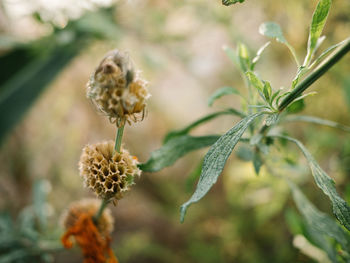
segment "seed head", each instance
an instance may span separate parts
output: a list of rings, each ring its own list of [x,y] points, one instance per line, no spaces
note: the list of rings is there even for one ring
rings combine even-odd
[[[71,203],[68,209],[62,214],[61,221],[63,227],[67,230],[75,226],[80,217],[84,214],[92,218],[97,212],[99,208],[100,204],[100,200],[89,198],[87,198]],[[114,219],[111,215],[111,211],[106,207],[103,212],[96,225],[97,225],[98,230],[103,237],[109,236],[113,230],[114,223]]]
[[[79,163],[80,174],[84,179],[85,186],[93,190],[99,198],[110,200],[112,199],[117,200],[121,199],[125,193],[129,190],[131,185],[134,184],[134,176],[140,176],[141,171],[137,166],[138,162],[136,157],[130,155],[128,151],[122,148],[120,153],[114,151],[114,142],[109,141],[85,146],[84,148]]]
[[[136,74],[131,64],[127,55],[117,50],[113,50],[106,55],[90,78],[89,82],[87,84],[87,95],[101,112],[107,115],[112,123],[116,123],[119,128],[127,122],[131,125],[131,121],[136,122],[143,119],[145,115],[146,100],[150,97],[146,87],[147,83],[139,77],[139,74]]]

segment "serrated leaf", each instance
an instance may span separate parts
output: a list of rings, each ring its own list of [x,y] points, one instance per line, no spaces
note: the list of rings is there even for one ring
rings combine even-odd
[[[266,22],[262,24],[261,24],[259,28],[259,33],[265,36],[276,39],[278,41],[285,44],[287,42],[284,36],[280,26],[277,23],[273,22]]]
[[[258,91],[263,92],[264,86],[264,84],[261,79],[257,77],[254,72],[250,71],[247,71],[246,74],[250,83],[251,83],[253,87],[255,87]]]
[[[269,41],[266,43],[261,47],[259,49],[257,52],[256,56],[253,58],[252,63],[251,70],[254,70],[254,68],[256,64],[259,60],[261,56],[261,55],[265,49],[269,46],[271,42]]]
[[[299,210],[309,225],[317,231],[325,236],[329,236],[333,238],[340,243],[344,250],[348,250],[349,244],[349,235],[330,217],[326,214],[318,210],[304,195],[300,190],[297,185],[292,182],[288,180],[288,184],[292,192],[293,198]]]
[[[171,139],[175,137],[181,136],[187,134],[193,129],[198,126],[207,122],[219,116],[224,115],[235,115],[241,117],[245,117],[245,114],[237,110],[233,109],[228,109],[226,110],[212,113],[205,116],[190,124],[182,129],[174,131],[169,132],[165,137],[163,141],[163,143],[165,143]]]
[[[340,129],[347,132],[350,132],[350,127],[340,124],[339,123],[324,119],[312,116],[300,115],[296,116],[287,116],[284,120],[284,122],[288,122],[299,121],[311,123],[318,124],[326,126]]]
[[[332,0],[320,0],[318,3],[313,15],[309,33],[308,42],[307,54],[304,61],[304,66],[308,66],[310,62],[315,51],[315,49],[322,32],[331,6]]]
[[[222,0],[222,4],[226,6],[230,6],[230,5],[238,3],[242,3],[246,0]]]
[[[323,170],[305,147],[301,142],[293,138],[286,136],[276,136],[282,138],[283,138],[295,143],[299,147],[306,158],[317,186],[328,196],[331,201],[333,208],[333,212],[338,220],[342,224],[350,231],[350,208],[348,204],[340,197],[336,190],[334,181]]]
[[[161,148],[153,152],[152,153],[150,159],[145,163],[140,164],[139,167],[142,170],[148,172],[155,172],[173,164],[173,163],[186,154],[192,151],[206,147],[207,147],[215,143],[220,137],[219,135],[203,136],[195,137],[187,135],[183,135],[171,139],[164,144]]]
[[[236,89],[232,87],[228,87],[226,86],[217,90],[209,97],[208,102],[208,106],[212,106],[215,100],[216,100],[226,95],[235,94],[241,96],[240,92]]]
[[[218,177],[221,173],[229,156],[236,145],[251,122],[252,122],[258,117],[265,113],[260,112],[248,116],[243,119],[239,122],[225,134],[218,139],[211,147],[205,156],[202,170],[200,178],[195,191],[191,198],[185,203],[181,207],[181,216],[180,221],[183,222],[187,208],[193,203],[198,201],[206,195],[206,194],[216,182]]]

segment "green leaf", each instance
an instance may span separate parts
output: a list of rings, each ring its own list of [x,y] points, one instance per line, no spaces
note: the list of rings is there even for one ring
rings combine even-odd
[[[237,52],[240,66],[243,72],[245,72],[249,69],[251,68],[251,63],[248,48],[243,43],[239,43],[237,48]]]
[[[223,46],[223,49],[226,54],[233,64],[239,69],[240,69],[240,65],[238,57],[235,51],[235,50],[230,47],[226,46]]]
[[[268,126],[274,125],[277,122],[279,117],[279,113],[274,113],[269,115],[268,115],[265,121],[265,125]]]
[[[279,42],[286,44],[287,42],[280,27],[277,23],[273,22],[266,22],[262,24],[261,24],[259,28],[259,33],[265,36],[275,39]]]
[[[38,226],[40,227],[40,230],[44,230],[46,228],[47,224],[47,196],[50,190],[50,186],[48,181],[44,180],[39,180],[34,183],[33,188],[33,207],[37,218],[39,222]]]
[[[246,72],[246,74],[248,78],[248,79],[254,88],[255,87],[258,91],[263,92],[264,86],[264,84],[261,79],[257,77],[254,72],[250,71]]]
[[[299,101],[295,101],[289,105],[286,109],[287,112],[290,113],[297,113],[301,111],[305,108],[305,105],[304,100],[297,100]]]
[[[296,88],[295,87],[298,83],[300,79],[308,70],[306,67],[302,66],[301,65],[298,69],[297,73],[292,82],[292,89]]]
[[[266,43],[261,47],[259,49],[257,52],[256,56],[253,58],[252,63],[251,70],[254,70],[254,68],[256,64],[260,59],[261,55],[265,49],[269,46],[271,42],[270,41]]]
[[[232,94],[241,95],[238,90],[232,87],[228,87],[226,86],[217,90],[212,94],[208,100],[208,106],[212,106],[215,100],[216,100],[222,97],[223,96]]]
[[[328,120],[312,116],[300,115],[295,116],[291,115],[284,118],[283,122],[298,122],[298,121],[311,123],[318,124],[331,127],[340,129],[347,132],[350,132],[350,127]]]
[[[258,117],[265,113],[264,112],[260,112],[248,116],[243,119],[239,122],[225,134],[218,139],[211,147],[205,156],[202,170],[201,175],[199,180],[195,191],[191,198],[185,203],[181,207],[181,217],[180,221],[183,222],[187,208],[193,203],[198,201],[206,195],[206,194],[216,182],[218,177],[221,173],[229,156],[236,145],[251,122]]]
[[[307,54],[304,61],[304,66],[308,66],[310,62],[315,51],[316,46],[319,38],[320,38],[322,32],[331,6],[332,0],[320,0],[315,10],[313,15],[309,34],[308,43]]]
[[[263,93],[266,101],[267,102],[271,105],[271,101],[272,89],[270,83],[268,81],[264,81]]]
[[[177,160],[189,152],[209,146],[215,143],[220,137],[219,135],[203,136],[195,137],[187,135],[183,135],[171,139],[166,142],[161,148],[153,152],[152,153],[150,159],[145,163],[140,164],[139,167],[142,170],[148,172],[155,172],[173,164]]]
[[[259,175],[260,169],[263,164],[263,159],[262,161],[261,155],[259,151],[255,150],[253,154],[253,164],[256,175]]]
[[[242,3],[246,0],[222,0],[222,4],[226,6],[230,6],[230,5],[238,3]]]
[[[186,192],[191,193],[193,191],[193,187],[195,183],[200,176],[203,164],[203,160],[201,160],[197,166],[195,168],[189,175],[186,180],[185,184]]]
[[[350,77],[346,77],[344,81],[342,86],[343,86],[344,97],[350,112]]]
[[[331,200],[333,208],[333,212],[341,224],[343,224],[350,231],[350,208],[348,204],[340,197],[336,191],[335,184],[334,182],[318,164],[309,152],[301,142],[293,138],[286,136],[276,136],[282,138],[283,138],[295,143],[299,147],[306,158],[310,167],[312,174],[317,185],[329,198]]]
[[[297,185],[288,180],[287,180],[289,185],[292,192],[293,198],[299,210],[309,225],[320,233],[326,236],[329,236],[335,239],[342,246],[344,250],[348,250],[349,244],[350,246],[349,239],[349,235],[343,230],[341,226],[336,223],[333,219],[326,214],[318,210],[304,195],[300,190]]]
[[[315,59],[311,65],[310,64],[309,69],[312,68],[323,60],[327,55],[338,47],[342,45],[346,42],[349,41],[350,38],[348,38],[336,44],[331,46],[321,53],[321,55]]]
[[[281,28],[277,23],[273,22],[266,22],[262,24],[261,24],[259,28],[259,33],[263,35],[277,40],[277,41],[286,45],[290,51],[294,58],[298,67],[300,66],[299,62],[294,49],[288,42],[285,38],[281,29]]]
[[[73,43],[58,47],[50,54],[47,56],[42,56],[37,58],[14,75],[10,80],[6,82],[2,88],[2,92],[0,95],[0,141],[2,141],[7,134],[22,117],[25,112],[27,111],[44,89],[53,79],[82,48],[83,44],[80,40]]]
[[[215,118],[222,115],[234,115],[242,117],[245,117],[245,114],[238,111],[234,109],[228,109],[226,110],[217,112],[209,114],[190,124],[184,128],[179,130],[169,132],[165,137],[163,143],[165,143],[171,139],[175,137],[180,136],[187,134],[193,129],[198,126]]]

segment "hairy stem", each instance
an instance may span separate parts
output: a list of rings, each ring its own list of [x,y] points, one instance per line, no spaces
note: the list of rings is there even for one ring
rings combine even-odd
[[[350,39],[344,43],[344,44],[334,51],[334,53],[320,65],[293,89],[291,93],[283,99],[278,108],[279,112],[281,112],[291,103],[298,97],[309,87],[324,74],[335,64],[348,52],[350,51]]]

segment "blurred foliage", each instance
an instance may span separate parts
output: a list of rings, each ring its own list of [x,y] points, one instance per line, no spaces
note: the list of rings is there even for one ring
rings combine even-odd
[[[70,202],[89,194],[83,187],[77,171],[77,163],[83,144],[114,137],[115,133],[106,120],[97,115],[85,98],[85,84],[96,63],[106,51],[116,47],[130,51],[150,84],[151,97],[147,119],[135,129],[125,129],[125,142],[141,161],[146,161],[152,151],[159,148],[165,134],[191,123],[198,118],[242,104],[241,98],[235,94],[217,99],[212,109],[207,107],[207,100],[218,87],[232,86],[245,96],[239,75],[222,51],[221,46],[241,42],[248,43],[247,48],[251,54],[267,41],[257,34],[260,23],[273,20],[281,24],[286,39],[293,45],[298,56],[303,56],[307,40],[307,28],[317,1],[265,1],[251,0],[228,7],[221,5],[220,1],[198,0],[189,2],[149,0],[121,2],[107,12],[101,12],[100,20],[112,18],[115,22],[103,27],[104,38],[92,43],[89,39],[97,39],[89,31],[99,26],[94,18],[78,29],[77,23],[83,18],[71,22],[63,29],[56,29],[49,35],[30,43],[16,42],[12,49],[21,50],[20,59],[10,59],[14,66],[2,59],[0,67],[10,75],[0,73],[1,84],[9,81],[11,75],[26,69],[34,57],[46,62],[66,44],[74,46],[78,36],[67,29],[75,24],[73,32],[86,32],[86,40],[82,40],[82,48],[74,53],[75,60],[67,60],[59,69],[64,69],[51,84],[35,103],[26,102],[26,110],[33,106],[3,141],[0,156],[1,167],[0,206],[9,224],[0,229],[14,229],[14,221],[32,199],[29,191],[37,178],[45,178],[51,182],[53,188],[48,198],[54,210],[52,215],[47,218],[49,227],[47,236],[56,236],[59,215]],[[244,161],[252,159],[254,149],[242,143],[237,157],[232,155],[230,164],[207,197],[194,207],[183,225],[178,222],[178,207],[192,194],[204,151],[193,153],[176,162],[174,166],[154,174],[145,173],[136,183],[134,190],[116,207],[111,207],[116,222],[113,240],[114,251],[121,262],[315,262],[320,258],[317,253],[311,257],[308,253],[318,244],[297,242],[299,235],[309,237],[307,227],[294,206],[286,183],[273,177],[263,166],[257,178],[251,164]],[[284,124],[290,135],[307,142],[307,146],[324,169],[335,178],[339,190],[350,201],[349,171],[350,163],[350,140],[343,132],[324,127],[289,122]],[[348,56],[315,84],[319,95],[305,99],[303,114],[330,119],[349,126],[348,75],[350,69]],[[293,62],[287,49],[272,42],[256,66],[264,79],[271,79],[271,86],[284,86],[291,81],[295,72]],[[277,156],[288,161],[283,167],[296,180],[308,198],[322,211],[330,213],[329,201],[318,193],[308,171],[296,149],[285,151],[282,146]],[[321,47],[337,43],[350,34],[349,1],[334,1],[324,34],[328,35]],[[232,114],[223,114],[216,120],[191,130],[195,137],[227,130],[238,119]],[[73,250],[53,253],[56,262],[82,262],[78,252]],[[279,160],[271,160],[274,168],[280,165]],[[1,131],[10,130],[1,123]],[[42,246],[30,241],[30,247]],[[116,30],[106,33],[104,27]],[[55,68],[54,62],[49,67]]]

